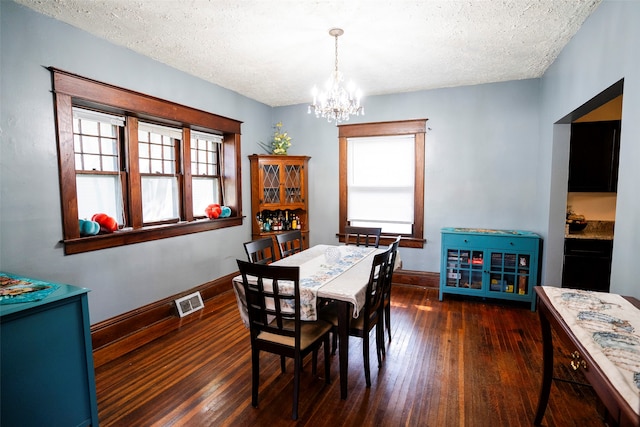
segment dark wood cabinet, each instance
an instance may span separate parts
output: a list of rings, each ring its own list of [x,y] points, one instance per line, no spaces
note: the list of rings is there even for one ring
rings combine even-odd
[[[588,239],[570,239],[565,239],[564,263],[562,287],[597,291],[604,292],[609,292],[611,267],[612,240]]]
[[[309,242],[307,182],[308,164],[310,157],[306,156],[272,155],[258,155],[254,154],[249,156],[251,169],[252,227],[252,239],[271,237],[277,246],[276,235],[294,228],[301,230],[303,247],[308,248]],[[279,224],[278,229],[274,230],[272,220]]]
[[[572,123],[571,130],[569,172],[569,192],[617,192],[620,134],[620,121],[603,121],[596,122]]]

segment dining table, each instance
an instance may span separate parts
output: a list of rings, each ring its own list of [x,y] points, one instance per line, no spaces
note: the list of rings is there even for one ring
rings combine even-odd
[[[319,303],[329,300],[337,302],[338,312],[339,361],[341,399],[347,399],[348,377],[348,363],[350,315],[355,319],[364,307],[367,287],[374,256],[387,250],[387,248],[377,248],[348,245],[331,245],[319,244],[270,264],[280,266],[300,266],[301,321],[317,321]],[[248,315],[244,293],[242,275],[237,275],[232,281],[241,317],[245,327],[249,327]],[[400,257],[397,255],[394,269],[400,265]],[[281,281],[280,286],[286,286]]]

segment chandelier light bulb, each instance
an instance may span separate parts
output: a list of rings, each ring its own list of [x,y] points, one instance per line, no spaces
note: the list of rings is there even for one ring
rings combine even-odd
[[[346,89],[342,83],[344,79],[342,74],[338,69],[338,37],[344,33],[343,29],[334,28],[329,31],[330,35],[335,38],[335,69],[331,76],[325,84],[325,90],[321,92],[314,86],[312,90],[313,102],[308,108],[308,113],[314,112],[317,118],[321,117],[326,118],[328,122],[334,122],[336,125],[343,121],[348,121],[351,115],[364,115],[364,109],[360,102],[362,93],[351,80]]]

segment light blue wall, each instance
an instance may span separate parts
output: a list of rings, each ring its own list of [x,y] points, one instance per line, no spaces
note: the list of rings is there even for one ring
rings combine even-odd
[[[353,123],[427,118],[425,193],[425,237],[428,241],[423,249],[400,248],[404,269],[438,272],[440,260],[440,228],[450,226],[490,228],[525,229],[544,234],[547,222],[537,214],[538,148],[538,108],[539,80],[535,79],[365,98],[366,116],[352,119]],[[274,108],[274,119],[283,121],[294,141],[290,152],[310,155],[310,200],[311,224],[310,239],[312,244],[337,242],[338,220],[338,148],[337,127],[308,113],[305,105]],[[390,206],[380,208],[395,209]]]
[[[557,121],[583,104],[619,80],[624,78],[620,158],[611,284],[611,292],[640,297],[640,263],[637,258],[640,253],[640,167],[640,82],[640,1],[611,1],[605,0],[585,23],[544,75],[541,82],[540,181],[539,189],[542,209],[539,215],[548,217],[549,228],[546,243],[546,267],[545,281],[550,284],[559,284],[561,267],[555,254],[562,251],[567,174],[569,134],[568,125],[552,125]]]
[[[112,44],[11,2],[1,2],[1,84],[0,229],[0,270],[90,288],[89,300],[92,324],[178,293],[237,270],[235,258],[246,258],[241,243],[250,240],[250,224],[246,220],[244,226],[212,231],[69,256],[65,256],[60,241],[62,237],[58,171],[51,75],[45,67],[52,66],[84,76],[242,121],[242,170],[249,171],[247,141],[264,140],[271,131],[271,108]],[[244,214],[250,213],[250,183],[247,174],[242,181]]]
[[[0,257],[0,270],[88,287],[92,324],[236,271],[235,258],[245,258],[241,243],[250,239],[250,220],[242,226],[71,256],[63,255],[56,147],[50,74],[44,67],[51,66],[242,121],[243,214],[250,216],[249,154],[263,152],[256,142],[268,140],[274,122],[281,120],[294,139],[289,153],[311,155],[309,180],[311,244],[333,243],[338,229],[338,152],[336,127],[307,114],[305,105],[271,108],[163,65],[5,0],[0,3],[1,56]],[[425,234],[427,243],[424,249],[401,248],[401,255],[406,269],[438,272],[440,259],[440,228],[447,226],[527,229],[541,234],[545,240],[544,283],[559,284],[562,261],[562,243],[568,156],[568,129],[552,124],[616,81],[625,77],[620,174],[612,280],[614,292],[640,296],[634,280],[640,274],[640,264],[633,259],[640,250],[640,199],[637,195],[640,123],[632,120],[640,114],[638,42],[640,35],[635,23],[640,21],[640,2],[604,2],[593,14],[542,79],[518,81],[366,98],[366,115],[353,123],[429,118],[426,146]]]

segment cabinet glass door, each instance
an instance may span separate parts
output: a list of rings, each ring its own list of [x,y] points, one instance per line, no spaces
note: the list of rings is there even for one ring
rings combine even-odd
[[[483,270],[484,261],[483,258],[483,251],[467,250],[451,249],[447,251],[447,276],[446,285],[452,287],[482,290]]]
[[[288,164],[284,166],[285,176],[284,175],[285,194],[285,203],[303,203],[302,186],[302,165],[296,164]]]
[[[276,204],[281,203],[280,188],[280,164],[271,164],[267,163],[262,165],[261,172],[261,177],[263,189],[263,204]]]
[[[489,276],[490,284],[489,288],[490,292],[497,292],[524,295],[529,294],[530,268],[530,255],[526,254],[495,252],[491,252]]]

